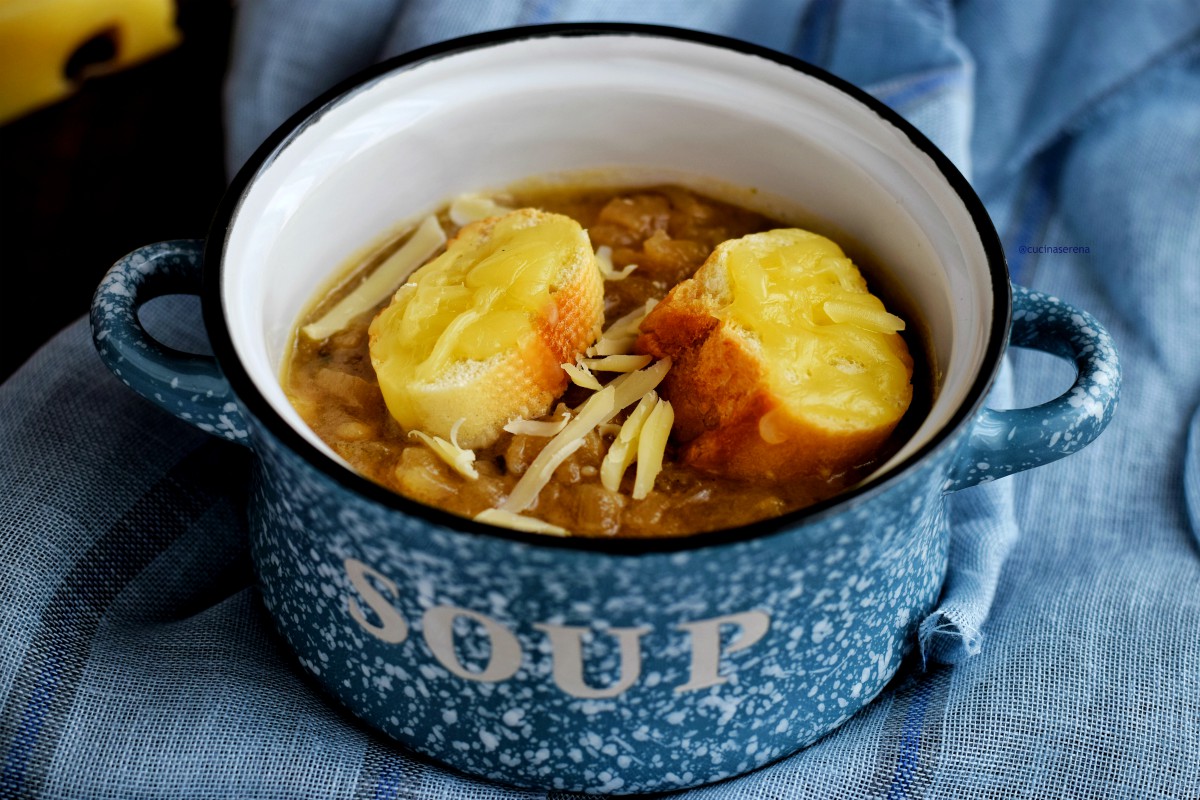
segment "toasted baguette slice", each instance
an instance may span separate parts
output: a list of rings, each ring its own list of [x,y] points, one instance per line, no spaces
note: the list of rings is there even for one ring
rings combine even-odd
[[[447,438],[456,422],[464,420],[457,432],[458,443],[467,449],[490,445],[510,419],[542,416],[566,387],[568,379],[560,364],[572,361],[597,338],[603,321],[603,283],[587,233],[571,218],[527,208],[467,224],[447,245],[446,252],[414,272],[370,326],[370,354],[389,413],[405,428]]]
[[[911,402],[912,360],[900,331],[905,325],[870,294],[860,272],[833,241],[800,229],[779,229],[721,243],[692,278],[681,283],[643,320],[634,350],[660,358],[669,356],[675,362],[660,391],[675,409],[674,437],[682,444],[683,462],[708,472],[734,478],[776,480],[802,476],[829,478],[870,460],[891,433]]]

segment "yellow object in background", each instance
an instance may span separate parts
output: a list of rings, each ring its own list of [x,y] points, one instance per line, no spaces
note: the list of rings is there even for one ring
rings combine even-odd
[[[171,49],[181,40],[175,24],[175,0],[0,0],[0,124],[67,96],[77,89],[81,79],[121,69]]]

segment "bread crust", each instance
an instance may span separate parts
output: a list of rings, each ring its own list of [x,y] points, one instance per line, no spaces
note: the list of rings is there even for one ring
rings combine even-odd
[[[707,473],[738,479],[776,481],[804,476],[827,479],[870,461],[892,433],[904,409],[887,423],[839,426],[792,411],[770,388],[762,347],[717,314],[727,288],[713,275],[723,252],[718,248],[693,279],[679,283],[642,323],[634,350],[657,358],[670,357],[674,363],[659,391],[675,408],[674,438],[680,445],[680,461]],[[893,334],[899,345],[896,349],[911,379],[913,362],[901,337]],[[911,399],[911,384],[904,406],[905,410]]]

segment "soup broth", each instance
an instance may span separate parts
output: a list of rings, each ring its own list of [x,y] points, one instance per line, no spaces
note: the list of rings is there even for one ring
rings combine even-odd
[[[921,420],[929,404],[929,379],[921,326],[910,307],[857,255],[856,261],[875,293],[910,322],[904,337],[914,360],[913,402],[884,447],[871,460],[828,478],[803,478],[771,483],[723,479],[677,463],[674,443],[668,443],[663,466],[649,495],[638,501],[631,496],[632,470],[628,471],[617,493],[605,488],[600,479],[600,466],[617,427],[614,423],[589,432],[582,445],[559,466],[527,514],[580,537],[669,537],[732,527],[797,510],[836,495],[857,483],[889,457]],[[368,328],[386,300],[319,342],[298,333],[282,377],[289,399],[318,436],[360,473],[403,496],[468,517],[499,506],[550,438],[506,431],[492,445],[475,451],[477,478],[466,478],[392,419],[382,398],[368,349]],[[586,229],[594,248],[610,247],[614,271],[637,265],[624,279],[605,280],[605,325],[654,299],[661,300],[673,286],[692,275],[719,243],[786,224],[676,185],[625,189],[570,187],[519,188],[495,198],[509,208],[532,207],[572,217]],[[346,280],[311,308],[297,328],[317,320],[406,242],[403,235],[360,262],[345,266]],[[545,420],[555,420],[584,401],[590,392],[571,384]],[[437,217],[450,236],[458,229],[444,208]],[[619,424],[631,408],[612,421]]]

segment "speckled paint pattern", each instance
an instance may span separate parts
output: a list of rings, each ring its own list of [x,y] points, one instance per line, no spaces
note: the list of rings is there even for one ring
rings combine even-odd
[[[109,269],[94,295],[90,315],[94,345],[105,364],[126,385],[169,412],[207,432],[247,445],[247,426],[230,387],[213,358],[183,353],[162,345],[147,335],[136,315],[139,307],[150,300],[167,294],[199,294],[204,256],[202,240],[175,240],[143,246],[122,258]]]
[[[789,754],[843,722],[881,690],[915,640],[915,627],[937,599],[947,562],[947,535],[936,474],[944,474],[950,450],[874,498],[820,522],[777,534],[711,548],[631,555],[537,546],[437,527],[350,497],[264,433],[258,441],[261,463],[252,506],[253,551],[265,603],[306,668],[357,715],[421,752],[473,773],[516,784],[607,793],[675,789],[729,777]],[[629,687],[612,697],[576,697],[563,690],[554,672],[570,648],[554,646],[545,624],[586,630],[575,676],[597,693],[622,681]],[[719,623],[719,652],[694,661],[705,621],[722,618],[769,620],[762,637],[738,651],[747,625]],[[380,616],[348,578],[347,562],[368,567],[372,590],[387,603]],[[499,670],[497,680],[479,680],[508,636],[517,644],[515,671]],[[621,659],[617,643],[617,631],[637,630],[637,657]],[[691,690],[699,671],[722,682]],[[437,636],[453,638],[453,654],[438,653]],[[458,609],[477,615],[445,622]]]

